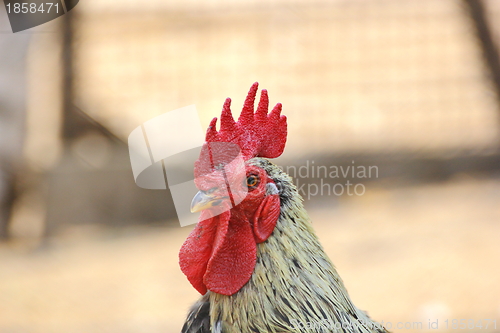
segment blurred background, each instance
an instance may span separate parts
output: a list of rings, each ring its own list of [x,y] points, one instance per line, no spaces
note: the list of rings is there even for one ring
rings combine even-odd
[[[178,268],[177,252],[193,226],[180,228],[169,191],[137,188],[132,175],[126,142],[131,131],[153,117],[187,105],[196,104],[204,129],[212,117],[219,115],[225,97],[233,98],[233,112],[238,114],[250,85],[256,81],[270,92],[271,105],[281,101],[289,124],[288,147],[276,163],[282,166],[375,166],[378,172],[369,178],[347,177],[321,179],[296,174],[296,181],[305,184],[305,205],[324,246],[339,271],[356,305],[379,321],[390,322],[395,332],[453,332],[452,319],[483,320],[483,325],[467,331],[500,332],[500,0],[282,0],[147,1],[84,0],[67,15],[32,29],[12,35],[3,5],[0,10],[0,333],[179,332],[189,306],[199,297]],[[363,184],[363,195],[311,194],[321,180],[331,185],[348,182]],[[429,322],[439,321],[438,329],[429,329]],[[486,319],[497,321],[485,328]],[[394,327],[400,321],[406,329]]]

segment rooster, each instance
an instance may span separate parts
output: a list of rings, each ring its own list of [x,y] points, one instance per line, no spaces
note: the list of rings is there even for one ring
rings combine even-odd
[[[199,190],[191,204],[191,212],[201,211],[199,221],[182,246],[179,255],[180,268],[192,285],[202,296],[191,308],[181,333],[242,333],[327,332],[387,332],[384,327],[370,319],[367,314],[354,306],[339,275],[318,240],[303,205],[301,197],[289,176],[267,159],[279,157],[284,150],[287,132],[286,116],[280,115],[282,106],[278,103],[268,115],[269,101],[267,91],[263,89],[257,109],[254,113],[254,103],[259,84],[254,82],[247,96],[239,119],[235,123],[230,108],[231,100],[227,98],[222,109],[220,130],[216,130],[217,117],[212,120],[206,134],[206,141],[195,164],[195,183]]]

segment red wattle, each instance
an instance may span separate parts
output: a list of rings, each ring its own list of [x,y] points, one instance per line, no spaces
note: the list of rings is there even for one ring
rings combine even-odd
[[[241,289],[249,280],[253,272],[256,262],[256,245],[250,225],[249,221],[243,218],[231,219],[227,229],[218,231],[215,239],[213,253],[208,263],[206,272],[204,278],[205,285],[211,291],[225,295],[232,295]]]
[[[207,288],[203,280],[204,275],[206,271],[207,265],[212,253],[215,236],[219,226],[227,226],[231,215],[229,211],[213,217],[210,211],[206,210],[201,212],[200,220],[185,241],[180,250],[179,255],[179,263],[181,269],[195,289],[203,295],[207,292]]]
[[[188,237],[181,248],[179,255],[181,269],[195,289],[202,294],[206,294],[207,290],[226,295],[232,295],[241,289],[249,280],[253,272],[256,261],[256,245],[249,221],[244,218],[230,220],[231,212],[227,211],[212,218],[209,211],[203,211],[199,222]]]
[[[214,217],[209,210],[202,211],[199,222],[190,234],[181,248],[179,255],[181,269],[195,289],[203,295],[209,290],[224,295],[232,295],[240,290],[250,279],[254,270],[256,262],[257,243],[264,242],[272,233],[280,213],[280,201],[278,195],[267,195],[259,206],[251,223],[244,214],[238,214],[232,215],[232,211],[228,210]]]

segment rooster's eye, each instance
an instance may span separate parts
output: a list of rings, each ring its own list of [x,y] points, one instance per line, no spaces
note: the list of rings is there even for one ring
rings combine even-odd
[[[254,175],[250,175],[247,177],[246,184],[249,188],[254,188],[259,184],[259,180],[258,176]]]

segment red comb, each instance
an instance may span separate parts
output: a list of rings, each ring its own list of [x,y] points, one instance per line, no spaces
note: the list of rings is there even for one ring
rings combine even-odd
[[[281,155],[285,147],[287,132],[286,116],[280,114],[282,107],[281,103],[276,104],[272,111],[268,114],[269,99],[266,89],[262,90],[260,100],[256,111],[254,114],[254,103],[258,88],[258,84],[256,81],[251,87],[246,99],[240,116],[237,122],[235,122],[230,109],[231,98],[227,98],[224,104],[221,116],[221,124],[219,132],[216,128],[217,117],[212,120],[206,134],[206,142],[227,142],[236,144],[240,147],[244,160],[256,157],[275,158]]]

